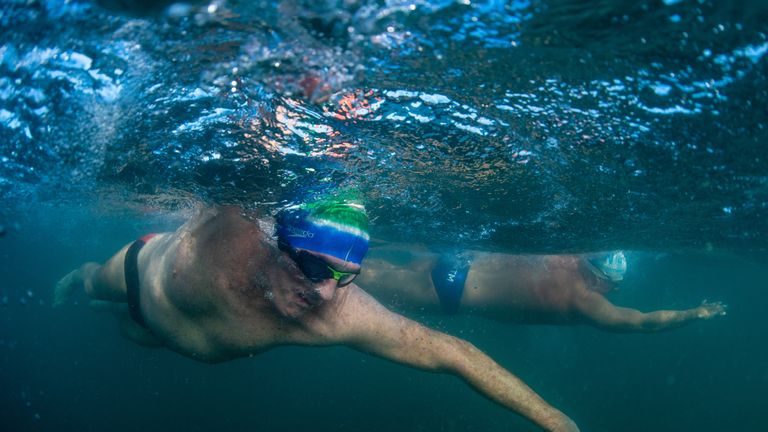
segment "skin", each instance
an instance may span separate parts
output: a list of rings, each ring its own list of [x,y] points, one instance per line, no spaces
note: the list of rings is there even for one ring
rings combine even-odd
[[[524,383],[468,342],[430,329],[388,310],[355,284],[339,288],[332,279],[314,283],[305,278],[293,262],[257,224],[247,220],[235,209],[215,209],[204,212],[173,233],[164,233],[149,240],[138,255],[141,303],[141,311],[147,323],[147,330],[133,322],[127,315],[125,279],[123,269],[128,244],[104,264],[87,263],[63,278],[57,285],[56,302],[61,304],[74,289],[83,288],[91,299],[118,307],[124,335],[143,345],[163,346],[200,361],[214,363],[256,354],[286,344],[315,346],[344,345],[415,368],[459,376],[486,397],[527,418],[547,431],[579,431],[574,422],[547,403]],[[358,271],[360,266],[330,256],[318,255],[338,271]]]
[[[670,329],[701,320],[706,320],[726,314],[726,306],[719,302],[703,302],[698,307],[682,310],[660,310],[645,312],[612,304],[604,295],[614,289],[614,284],[597,276],[588,268],[584,257],[575,255],[511,255],[498,253],[468,252],[472,263],[467,276],[460,310],[499,320],[527,323],[568,324],[589,324],[602,329],[615,332],[652,332]],[[430,308],[434,311],[440,311],[440,304],[430,275],[439,255],[425,251],[413,253],[414,247],[387,246],[372,250],[366,262],[366,267],[356,282],[385,304],[396,305],[400,308]]]

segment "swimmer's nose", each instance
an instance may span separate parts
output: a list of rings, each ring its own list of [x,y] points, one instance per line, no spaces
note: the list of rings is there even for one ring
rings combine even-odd
[[[317,283],[313,285],[316,292],[324,303],[325,302],[332,300],[335,294],[337,286],[337,281],[333,279],[327,279]]]

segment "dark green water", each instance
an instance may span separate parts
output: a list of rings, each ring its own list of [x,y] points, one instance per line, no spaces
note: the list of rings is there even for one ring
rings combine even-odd
[[[379,239],[519,253],[628,249],[630,260],[626,283],[609,298],[618,304],[643,309],[692,307],[705,298],[728,303],[728,316],[661,334],[619,336],[590,328],[512,325],[471,316],[410,315],[427,325],[470,340],[589,431],[767,431],[768,353],[764,306],[768,297],[768,176],[766,120],[768,109],[768,9],[762,1],[413,1],[227,1],[164,13],[145,5],[101,9],[86,1],[18,1],[0,3],[0,306],[0,431],[132,430],[534,431],[528,422],[477,395],[457,378],[415,371],[343,348],[279,348],[259,356],[213,366],[200,364],[167,351],[140,348],[120,339],[110,317],[90,310],[83,300],[54,310],[50,305],[53,284],[83,261],[106,259],[118,248],[146,232],[174,229],[199,204],[234,204],[271,211],[297,198],[341,186],[361,190],[372,218],[372,234]]]

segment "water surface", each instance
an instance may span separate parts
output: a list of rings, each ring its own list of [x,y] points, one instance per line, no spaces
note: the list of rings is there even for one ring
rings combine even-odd
[[[201,365],[167,352],[140,349],[116,338],[107,320],[80,303],[52,310],[49,293],[57,278],[85,260],[103,260],[128,241],[148,231],[173,229],[201,204],[236,204],[270,213],[285,204],[339,187],[359,189],[367,202],[374,236],[383,240],[520,253],[562,253],[614,249],[633,251],[626,286],[611,297],[616,303],[644,308],[693,306],[705,298],[730,303],[728,318],[657,335],[612,335],[588,328],[517,326],[470,317],[414,316],[427,324],[471,340],[573,417],[586,430],[764,430],[768,421],[760,402],[768,384],[761,304],[765,301],[768,194],[766,147],[768,8],[762,2],[674,0],[633,2],[609,1],[219,1],[166,8],[116,2],[11,0],[0,4],[0,281],[0,423],[11,430],[193,429],[254,430],[534,430],[529,423],[474,394],[455,378],[416,372],[344,349],[279,349],[260,357],[215,366]]]

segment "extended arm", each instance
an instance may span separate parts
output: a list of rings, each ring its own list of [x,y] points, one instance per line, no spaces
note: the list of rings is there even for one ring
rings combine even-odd
[[[577,425],[564,414],[548,404],[522,381],[503,368],[482,352],[466,341],[429,329],[411,320],[389,311],[360,289],[355,289],[346,300],[344,321],[347,325],[343,336],[344,342],[358,349],[402,364],[429,371],[451,373],[460,377],[486,397],[526,417],[548,431],[569,432],[578,431]]]
[[[593,292],[589,292],[575,300],[576,309],[581,313],[586,320],[606,330],[620,332],[651,332],[675,328],[699,320],[705,320],[724,315],[726,311],[726,306],[719,302],[712,303],[705,301],[698,307],[684,310],[660,310],[649,312],[644,312],[634,309],[615,306],[600,294]]]

